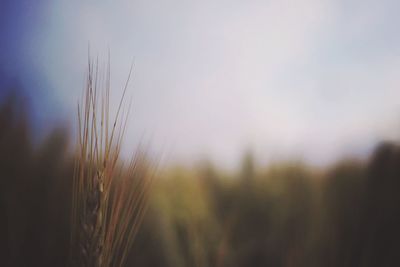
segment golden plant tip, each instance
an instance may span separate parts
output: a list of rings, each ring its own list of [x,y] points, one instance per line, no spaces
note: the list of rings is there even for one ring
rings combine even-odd
[[[78,138],[73,180],[72,211],[71,258],[71,266],[101,267],[110,266],[122,266],[141,223],[147,206],[151,183],[153,175],[139,153],[135,153],[128,168],[123,168],[124,164],[119,158],[123,135],[125,131],[130,108],[130,103],[126,113],[124,107],[126,94],[132,71],[132,64],[117,110],[115,118],[111,122],[109,117],[110,109],[110,64],[108,60],[106,71],[106,77],[101,77],[97,58],[94,64],[89,57],[86,84],[83,94],[82,104],[78,104]],[[123,110],[122,121],[120,117],[121,108]]]

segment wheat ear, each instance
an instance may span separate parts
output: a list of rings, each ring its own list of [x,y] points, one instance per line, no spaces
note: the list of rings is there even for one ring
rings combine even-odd
[[[71,265],[89,267],[120,266],[124,264],[131,245],[142,220],[150,190],[152,178],[154,174],[146,163],[141,153],[135,153],[126,169],[120,161],[119,156],[130,108],[130,104],[127,113],[122,112],[125,95],[132,70],[131,69],[111,127],[109,118],[110,94],[110,66],[108,62],[105,75],[100,74],[97,60],[95,64],[89,59],[87,80],[82,103],[78,105],[78,124],[79,137],[73,183],[72,208]],[[102,99],[98,108],[99,98]]]

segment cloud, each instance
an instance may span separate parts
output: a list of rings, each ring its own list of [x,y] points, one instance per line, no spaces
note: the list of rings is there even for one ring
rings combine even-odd
[[[149,133],[156,147],[166,143],[171,144],[171,158],[190,161],[203,154],[232,165],[237,160],[246,146],[251,146],[259,156],[265,159],[276,153],[288,156],[301,155],[315,162],[329,161],[348,151],[348,143],[355,142],[354,150],[364,151],[368,143],[393,135],[394,127],[388,127],[396,118],[395,114],[399,109],[397,82],[399,59],[399,50],[389,43],[396,40],[395,13],[387,11],[394,5],[389,1],[377,6],[373,3],[364,5],[360,2],[352,6],[335,1],[313,0],[295,1],[153,1],[103,1],[62,1],[50,4],[47,13],[48,23],[35,43],[35,65],[43,72],[67,107],[73,110],[82,86],[87,57],[87,44],[104,59],[109,46],[111,53],[113,86],[122,89],[133,57],[135,65],[132,83],[134,100],[133,126],[128,130],[129,143],[134,143],[142,133]],[[121,90],[116,90],[115,102]]]

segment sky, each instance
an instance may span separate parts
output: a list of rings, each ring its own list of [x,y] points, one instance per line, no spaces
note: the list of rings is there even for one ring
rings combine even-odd
[[[150,142],[154,151],[166,152],[169,161],[187,163],[206,158],[221,165],[234,166],[246,151],[252,151],[261,163],[284,159],[303,159],[312,164],[321,165],[332,163],[342,157],[353,156],[365,157],[379,140],[397,140],[400,135],[400,66],[399,1],[279,0],[262,1],[208,0],[196,1],[164,0],[66,1],[18,1],[4,0],[1,5],[0,29],[3,41],[0,47],[0,86],[18,81],[24,89],[34,108],[33,116],[41,128],[60,121],[73,127],[76,121],[76,109],[84,84],[88,54],[104,63],[110,51],[112,98],[112,106],[116,107],[132,63],[133,71],[128,93],[133,98],[133,110],[125,140],[125,152],[144,139]]]

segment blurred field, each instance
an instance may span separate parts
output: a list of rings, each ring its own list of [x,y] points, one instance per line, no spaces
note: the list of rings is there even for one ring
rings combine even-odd
[[[240,173],[224,173],[210,163],[191,169],[177,167],[161,171],[155,182],[148,211],[128,259],[127,266],[181,267],[185,266],[206,267],[284,266],[400,266],[400,193],[400,148],[392,143],[379,145],[368,161],[344,160],[325,170],[315,170],[301,163],[293,162],[282,163],[266,168],[255,167],[251,155],[245,155]],[[21,97],[15,96],[4,102],[0,109],[0,266],[65,266],[68,262],[70,231],[71,180],[73,172],[73,156],[67,151],[68,144],[73,142],[63,129],[55,130],[38,145],[33,142],[29,116],[22,109]]]

